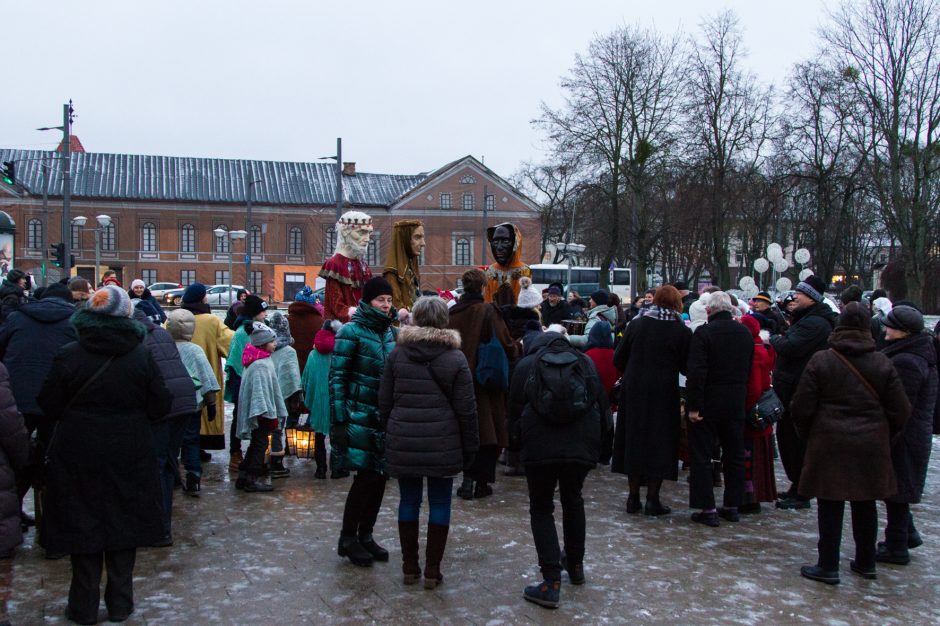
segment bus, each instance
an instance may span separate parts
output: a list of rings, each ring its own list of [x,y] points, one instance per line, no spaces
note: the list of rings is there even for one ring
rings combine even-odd
[[[571,285],[568,284],[568,273],[569,269],[567,264],[534,264],[529,266],[531,271],[533,287],[540,292],[545,289],[552,283],[561,283],[565,297],[570,289],[577,291],[585,300],[591,293],[599,288],[602,270],[598,267],[587,267],[571,266]],[[609,291],[618,295],[623,303],[631,303],[632,295],[630,269],[626,268],[613,269],[613,280],[609,282]]]

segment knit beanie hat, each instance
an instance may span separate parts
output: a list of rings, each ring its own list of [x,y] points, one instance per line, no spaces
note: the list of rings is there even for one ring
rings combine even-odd
[[[295,296],[295,301],[305,302],[311,304],[316,304],[316,298],[314,290],[309,286],[305,285]]]
[[[367,281],[363,287],[362,294],[362,301],[368,304],[374,299],[382,295],[393,295],[392,287],[387,280],[380,276],[376,276]]]
[[[134,279],[131,284],[131,288],[132,290],[138,286],[146,288],[146,285],[143,280],[139,279]]]
[[[207,290],[203,284],[197,282],[189,285],[185,290],[182,297],[182,303],[197,303],[202,302],[206,295]]]
[[[240,312],[241,316],[247,319],[251,319],[267,309],[268,307],[267,303],[258,296],[254,295],[250,295],[245,298],[244,304]]]
[[[44,299],[54,297],[62,299],[68,302],[72,302],[72,293],[67,286],[58,283],[52,283],[42,292],[41,296],[37,294],[38,299]]]
[[[13,269],[8,272],[5,278],[8,281],[12,284],[14,284],[21,279],[27,276],[27,274],[21,270],[17,269]]]
[[[913,334],[920,333],[924,328],[924,319],[922,313],[912,306],[902,305],[895,305],[884,320],[884,325],[891,328],[908,332]]]
[[[294,341],[291,335],[287,317],[279,311],[276,311],[268,317],[266,321],[267,325],[276,333],[278,348],[286,346],[293,345]]]
[[[520,280],[521,289],[517,301],[517,306],[528,309],[532,309],[541,305],[542,299],[541,295],[535,288],[531,286],[531,279],[523,276]]]
[[[590,298],[593,300],[596,306],[604,306],[608,305],[609,299],[609,293],[603,289],[599,289],[591,294]]]
[[[761,328],[761,323],[754,315],[745,315],[740,318],[741,323],[749,330],[753,338],[757,338],[759,336]]]
[[[335,333],[324,328],[320,330],[315,334],[314,341],[314,347],[319,354],[330,354],[333,352],[335,345]]]
[[[866,331],[870,331],[871,318],[866,308],[860,302],[852,302],[847,305],[837,321],[837,327]]]
[[[101,314],[116,317],[131,317],[133,313],[134,308],[128,295],[123,289],[114,285],[106,285],[95,292],[88,301],[88,310]]]
[[[810,275],[805,280],[800,282],[795,288],[795,290],[805,294],[813,300],[818,303],[823,301],[826,285],[821,279],[814,275]]]
[[[613,348],[612,326],[606,320],[598,319],[589,331],[587,343],[584,349],[586,351],[592,348]]]
[[[276,340],[276,334],[272,329],[263,323],[259,322],[255,322],[252,324],[252,328],[249,339],[252,346],[259,347]]]
[[[178,309],[170,312],[167,316],[167,320],[165,325],[166,329],[173,339],[177,341],[191,341],[195,328],[195,317],[193,313],[185,309]]]

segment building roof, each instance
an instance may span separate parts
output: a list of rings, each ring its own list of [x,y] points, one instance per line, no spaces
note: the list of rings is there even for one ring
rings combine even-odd
[[[331,206],[336,204],[336,165],[328,163],[310,163],[95,153],[71,153],[70,167],[73,198],[85,198],[223,203],[244,203],[247,198],[249,172],[253,180],[253,202],[263,205],[308,205]],[[359,173],[343,177],[343,197],[348,206],[387,206],[426,179],[428,174],[406,175]],[[32,195],[41,195],[43,188],[42,164],[45,159],[50,164],[49,196],[61,196],[63,183],[61,154],[49,151],[0,149],[0,161],[15,161],[18,182]]]

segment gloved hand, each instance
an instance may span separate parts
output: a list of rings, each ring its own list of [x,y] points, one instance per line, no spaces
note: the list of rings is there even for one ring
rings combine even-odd
[[[215,420],[217,414],[216,405],[214,404],[206,404],[207,420],[211,422]]]
[[[463,471],[465,472],[469,470],[472,466],[475,460],[476,453],[472,452],[463,452]]]
[[[331,447],[335,447],[341,449],[346,449],[348,446],[348,437],[345,426],[343,423],[331,425],[330,434],[330,443]]]

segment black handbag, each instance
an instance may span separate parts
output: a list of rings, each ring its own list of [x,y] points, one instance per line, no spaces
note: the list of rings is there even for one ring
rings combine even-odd
[[[781,419],[784,409],[784,405],[772,388],[763,392],[755,404],[749,411],[747,415],[748,425],[755,430],[762,430],[776,423]]]

